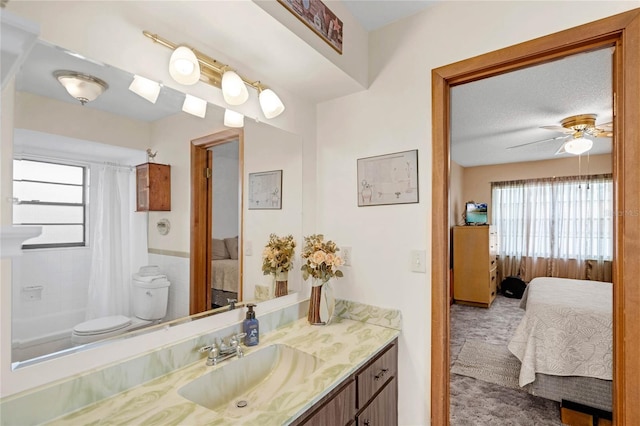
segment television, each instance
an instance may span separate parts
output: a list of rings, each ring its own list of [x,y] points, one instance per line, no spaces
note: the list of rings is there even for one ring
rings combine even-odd
[[[466,225],[488,225],[487,214],[487,204],[483,203],[467,202],[465,212],[465,221]]]

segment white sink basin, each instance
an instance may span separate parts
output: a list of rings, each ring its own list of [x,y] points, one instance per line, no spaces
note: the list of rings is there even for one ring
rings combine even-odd
[[[320,367],[322,361],[314,356],[286,345],[277,344],[264,347],[241,358],[228,360],[218,368],[196,379],[180,388],[178,392],[181,396],[193,402],[212,410],[218,411],[226,417],[238,417],[246,415],[257,409],[262,409],[276,398],[279,392],[289,391],[294,387],[303,383],[315,371]]]

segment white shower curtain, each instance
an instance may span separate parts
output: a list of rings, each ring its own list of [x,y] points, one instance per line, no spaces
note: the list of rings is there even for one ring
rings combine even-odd
[[[120,314],[130,316],[131,255],[130,244],[131,229],[130,224],[133,211],[130,191],[132,172],[127,168],[108,166],[99,166],[92,177],[91,185],[93,188],[91,201],[93,216],[90,226],[92,230],[90,240],[92,251],[92,257],[88,291],[87,320],[100,317]]]

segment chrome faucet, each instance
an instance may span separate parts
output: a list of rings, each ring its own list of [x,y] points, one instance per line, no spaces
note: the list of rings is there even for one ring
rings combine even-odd
[[[229,304],[229,310],[234,310],[236,307],[237,299],[233,298],[228,298],[227,301]]]
[[[217,363],[236,356],[241,359],[244,355],[242,347],[240,343],[242,338],[247,335],[244,333],[243,333],[233,335],[228,338],[228,343],[225,343],[224,339],[217,338],[214,344],[205,346],[199,349],[199,353],[208,352],[206,364],[207,366],[217,365]]]

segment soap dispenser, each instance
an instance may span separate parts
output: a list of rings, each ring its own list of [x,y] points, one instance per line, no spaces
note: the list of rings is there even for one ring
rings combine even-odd
[[[259,342],[259,321],[255,317],[255,313],[252,309],[257,305],[253,304],[246,304],[248,310],[246,314],[246,318],[243,323],[243,330],[245,334],[245,342],[244,342],[246,346],[256,346]]]

